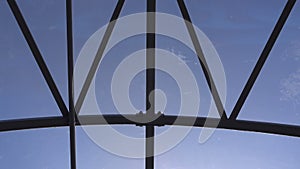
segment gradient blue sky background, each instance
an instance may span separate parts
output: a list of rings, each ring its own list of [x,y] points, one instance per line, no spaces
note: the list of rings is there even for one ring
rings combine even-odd
[[[227,81],[227,100],[225,104],[226,111],[229,115],[267,40],[286,2],[266,0],[262,1],[216,0],[186,0],[186,4],[189,10],[193,23],[203,31],[213,43],[219,55],[225,70]],[[182,142],[170,151],[156,157],[155,164],[157,169],[194,169],[198,168],[215,169],[233,169],[237,168],[254,169],[299,169],[300,143],[299,138],[255,133],[224,130],[217,130],[211,138],[204,144],[197,143],[201,129],[195,128]],[[238,119],[242,119],[300,125],[300,3],[296,2],[295,6],[241,112]],[[58,116],[60,113],[9,8],[5,0],[0,0],[0,120],[35,117]],[[0,168],[60,169],[69,168],[69,146],[68,127],[5,132],[0,133]],[[60,0],[17,0],[18,4],[27,22],[60,91],[67,105],[67,94],[66,41],[65,2]],[[74,55],[77,57],[83,45],[92,34],[108,22],[117,1],[79,0],[74,0]],[[104,57],[97,74],[96,87],[98,102],[102,110],[107,113],[116,113],[110,94],[110,83],[112,74],[117,65],[130,53],[145,48],[145,35],[139,35],[125,40],[118,44]],[[144,167],[144,159],[130,159],[116,156],[105,151],[92,142],[79,126],[77,129],[77,161],[79,169],[140,168]],[[156,42],[158,48],[169,50],[183,59],[195,74],[201,93],[201,99],[199,116],[204,116],[211,99],[199,64],[194,53],[181,43],[173,39],[158,35]],[[164,90],[168,100],[165,114],[178,114],[180,100],[178,87],[172,77],[162,72],[157,72],[157,88]],[[140,73],[132,82],[130,90],[130,96],[134,105],[139,109],[144,110],[145,86],[145,73]],[[121,16],[145,11],[146,3],[141,0],[126,0]],[[175,0],[157,0],[157,11],[172,14],[181,17],[179,9]],[[136,126],[118,126],[114,128],[125,134],[136,137],[144,137],[144,129]],[[159,127],[157,133],[164,131],[169,127]]]

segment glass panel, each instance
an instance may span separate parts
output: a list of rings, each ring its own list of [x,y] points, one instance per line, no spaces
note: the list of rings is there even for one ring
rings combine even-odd
[[[246,119],[293,124],[300,124],[300,114],[299,110],[300,106],[300,37],[300,25],[298,17],[300,14],[300,4],[296,3],[274,47],[269,56],[253,89],[248,98],[239,118]]]
[[[236,0],[218,1],[213,0],[204,2],[194,1],[187,1],[186,3],[193,23],[203,31],[213,43],[218,53],[224,67],[226,75],[227,87],[227,95],[226,106],[227,114],[229,115],[233,108],[256,62],[283,8],[285,4],[285,1],[240,1]]]
[[[8,119],[43,116],[57,116],[61,114],[51,93],[46,83],[22,34],[13,15],[5,1],[0,1],[0,9],[1,37],[0,56],[1,54],[0,63],[0,119]],[[55,42],[56,38],[51,38],[47,41],[48,34],[46,35],[42,35],[42,40],[37,41],[46,46],[48,50],[47,56],[51,58],[49,62],[53,64],[58,63],[65,57],[64,55],[56,56],[57,53],[51,53],[54,47],[59,47],[50,45]],[[58,87],[65,86],[65,78],[64,73],[61,73],[65,67],[65,65],[58,64],[58,69],[54,70],[55,67],[51,66],[54,71],[58,74],[60,73],[63,75],[57,76]],[[43,18],[36,18],[36,16],[30,5],[34,4],[28,2],[28,4],[24,3],[24,11],[32,11],[33,18],[31,19],[36,21]],[[38,24],[33,33],[38,32],[41,34],[49,27],[39,27]],[[54,31],[48,35],[56,37],[58,32]],[[64,50],[64,47],[60,47],[57,51],[61,54]],[[49,24],[53,24],[49,20]],[[64,43],[63,39],[60,43]],[[55,55],[52,59],[52,54]]]
[[[82,128],[77,127],[77,159],[78,169],[83,169],[87,168],[91,169],[106,168],[110,169],[121,168],[128,168],[139,169],[144,167],[144,159],[135,159],[122,157],[115,154],[112,154],[110,150],[105,150],[98,145],[102,145],[93,141],[93,137],[89,137]],[[118,132],[124,134],[129,137],[134,138],[144,138],[144,127],[137,127],[127,126],[121,125],[123,126],[114,126],[115,130],[117,128]],[[117,140],[112,139],[111,135],[109,134],[102,138],[115,144],[118,146],[123,146],[126,150],[126,147],[130,147],[133,145],[124,145],[123,139]],[[135,150],[127,148],[127,151],[135,151],[137,148],[144,152],[144,146],[136,146]]]
[[[29,168],[33,169],[50,168],[69,168],[69,153],[68,128],[53,128],[51,129],[39,129],[22,131],[2,132],[0,134],[0,160],[2,168]]]
[[[126,1],[125,2],[123,8],[121,12],[120,17],[122,17],[133,14],[138,13],[146,12],[146,1],[136,0],[128,0]]]
[[[177,4],[177,1],[169,0],[165,0],[161,1],[158,1],[156,2],[157,12],[165,13],[173,15],[180,17],[182,17],[181,13]]]
[[[32,34],[52,76],[64,100],[68,105],[67,92],[67,70],[66,35],[65,2],[58,0],[43,1],[37,0],[31,0],[27,1],[19,0],[18,3],[20,9]]]
[[[97,70],[95,77],[95,82],[91,84],[90,90],[86,97],[81,110],[85,114],[99,114],[98,109],[100,110],[102,114],[116,114],[120,113],[125,114],[134,114],[139,112],[145,110],[145,74],[144,70],[145,66],[145,51],[141,51],[141,52],[137,59],[130,60],[132,53],[145,48],[145,35],[137,35],[121,41],[112,47],[103,57]],[[81,55],[78,59],[75,75],[75,86],[79,86],[75,93],[76,98],[77,98],[84,82],[86,78],[80,78],[80,73],[85,72],[84,77],[87,76],[90,66],[79,67],[85,62],[87,57],[91,58],[89,65],[93,62],[94,55]],[[129,67],[139,66],[142,69],[136,72],[129,71]],[[89,49],[89,51],[96,51],[98,45],[94,45],[93,49]],[[129,74],[134,73],[132,77]],[[99,40],[96,44],[100,44]],[[83,48],[85,51],[87,48]],[[124,82],[128,80],[128,83]],[[115,102],[114,100],[119,100]]]
[[[130,74],[133,73],[130,68],[138,65],[143,68],[145,67],[145,51],[140,55],[141,61],[137,61],[134,59],[130,62],[126,62],[131,56],[134,52],[141,50],[145,48],[145,35],[137,35],[123,40],[110,49],[110,50],[103,58],[100,65],[96,76],[95,89],[98,104],[100,108],[101,112],[108,113],[127,113],[134,114],[139,112],[145,110],[145,93],[146,89],[145,82],[145,71],[137,72],[133,79],[130,79]],[[113,97],[123,98],[122,100],[125,104],[129,100],[136,111],[133,112],[122,109],[120,103],[126,107],[130,106],[117,102],[113,102]],[[118,77],[118,69],[121,69],[124,73],[122,77]],[[124,93],[118,93],[119,88],[126,90]],[[129,86],[124,82],[128,80],[130,81]],[[117,27],[117,29],[121,29],[121,27]],[[123,97],[125,93],[127,97]]]
[[[88,0],[90,1],[82,0],[77,0],[73,2],[73,14],[74,36],[74,57],[77,58],[81,49],[84,44],[93,33],[94,33],[103,26],[108,23],[113,13],[115,7],[117,3],[117,0],[113,0],[102,2],[104,1],[94,0]]]
[[[300,164],[297,158],[300,154],[300,150],[294,147],[300,146],[299,138],[280,136],[257,133],[222,130],[216,130],[214,134],[204,143],[198,143],[199,136],[202,130],[195,128],[175,147],[166,153],[157,156],[156,164],[156,168],[160,169],[175,168],[187,168],[191,169],[204,168],[210,169],[219,168],[243,168],[247,169],[260,168],[267,168],[278,169],[285,168],[296,169],[300,167]],[[157,146],[160,144],[165,144],[162,142],[156,142]],[[176,127],[177,131],[183,127]]]
[[[157,71],[156,82],[156,88],[160,91],[156,96],[156,111],[161,111],[168,115],[177,115],[179,114],[185,116],[207,116],[207,115],[211,101],[211,97],[210,92],[201,67],[198,60],[197,56],[193,50],[193,48],[190,48],[185,44],[171,37],[161,35],[157,35],[157,48],[167,53],[157,52],[156,64],[162,66],[159,66],[161,70]],[[199,90],[198,96],[200,100],[199,105],[199,112],[197,108],[192,108],[191,106],[195,107],[194,101],[193,99],[197,90]],[[165,59],[167,54],[172,55],[171,58]],[[190,81],[194,79],[195,81],[195,85]],[[174,57],[179,60],[170,60]],[[187,101],[181,102],[183,98]]]
[[[77,77],[76,71],[79,74],[83,72],[81,69],[85,69],[87,73],[92,62],[95,56],[101,41],[102,41],[102,36],[98,36],[101,34],[94,34],[96,31],[101,30],[105,33],[106,27],[101,27],[109,22],[117,1],[113,2],[100,3],[100,1],[92,1],[93,6],[98,6],[104,9],[103,11],[99,10],[98,7],[90,9],[90,4],[86,6],[85,2],[80,2],[75,5],[75,16],[79,15],[75,20],[75,30],[76,54],[82,58],[77,60],[76,61],[76,65],[80,65],[82,61],[87,62],[87,57],[91,58],[88,66],[81,67],[79,66],[75,68],[75,80]],[[109,46],[110,44],[106,47],[106,54],[102,57],[96,76],[95,85],[96,101],[102,113],[106,114],[117,113],[119,112],[114,103],[111,92],[112,88],[112,80],[116,70],[125,58],[134,52],[145,48],[145,35],[135,35],[121,40],[113,46]],[[121,112],[126,113],[137,113],[141,110],[144,110],[145,98],[145,82],[143,82],[145,79],[144,73],[140,72],[131,82],[125,92],[132,102],[133,105],[137,111]],[[143,12],[145,8],[144,2],[140,1],[126,1],[121,12],[121,16],[128,15],[134,12]],[[119,31],[126,30],[128,25],[121,24],[117,21],[109,41],[114,40],[119,40]],[[79,53],[88,48],[88,51],[93,53],[89,55]],[[86,111],[86,103],[90,103],[90,101],[86,100],[84,101],[82,110]],[[81,85],[76,92],[75,96],[77,99]],[[137,63],[131,63],[134,64],[140,64],[144,67],[145,62],[141,62]],[[88,113],[90,114],[99,113],[96,110]],[[124,86],[124,83],[117,79],[119,84]],[[93,36],[96,43],[93,42]],[[92,44],[92,48],[90,49],[90,44]],[[91,43],[85,47],[87,43]],[[90,10],[94,11],[91,14]],[[91,99],[90,97],[85,99]],[[83,78],[81,84],[84,80]]]

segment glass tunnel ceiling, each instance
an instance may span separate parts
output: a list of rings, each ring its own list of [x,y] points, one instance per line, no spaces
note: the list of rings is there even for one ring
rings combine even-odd
[[[226,74],[227,92],[226,101],[224,107],[228,118],[233,110],[244,87],[256,64],[287,1],[194,1],[187,1],[185,3],[193,24],[203,31],[210,40],[218,53]],[[193,128],[189,134],[174,148],[167,152],[155,157],[155,168],[246,168],[299,168],[300,164],[296,159],[300,154],[299,148],[300,143],[299,138],[231,130],[218,129],[207,142],[201,145],[198,141],[201,128]],[[238,119],[250,121],[269,122],[290,125],[300,125],[300,51],[300,3],[296,2],[260,73],[239,114]],[[1,41],[0,52],[1,56],[0,67],[0,126],[7,120],[29,118],[58,117],[62,115],[58,106],[39,68],[7,2],[0,0],[0,21]],[[68,74],[66,18],[66,6],[65,1],[53,0],[47,1],[27,0],[18,0],[17,3],[67,108],[69,104],[68,87]],[[69,129],[65,127],[5,132],[0,132],[0,163],[7,168],[70,168],[70,156]],[[102,59],[95,79],[98,104],[104,114],[113,114],[118,112],[113,103],[110,86],[114,70],[126,56],[138,50],[145,49],[147,34],[142,34],[134,36],[122,41],[112,48]],[[108,23],[117,4],[117,1],[75,0],[73,4],[73,25],[74,63],[83,46],[93,33],[103,26]],[[76,127],[76,136],[77,168],[120,168],[126,166],[130,168],[145,168],[145,159],[133,159],[120,157],[110,153],[99,147],[89,138],[81,127]],[[212,97],[196,53],[177,40],[161,35],[156,35],[156,48],[163,49],[172,53],[184,61],[195,75],[201,95],[198,116],[206,118]],[[181,101],[179,88],[173,77],[162,71],[156,71],[155,87],[164,91],[167,99],[164,115],[178,115]],[[136,109],[145,110],[146,84],[146,71],[142,71],[130,82],[129,97]],[[176,0],[156,0],[156,11],[182,17],[181,12]],[[119,17],[146,11],[147,1],[126,0]],[[130,137],[145,138],[145,128],[132,125],[114,125],[115,130]],[[155,135],[158,135],[168,130],[170,126],[156,127]],[[159,96],[156,96],[156,112],[160,110]],[[224,123],[224,128],[235,129],[230,124]],[[61,120],[54,125],[69,124]],[[179,130],[185,127],[174,127]],[[296,129],[291,127],[288,132]],[[156,54],[157,62],[160,56]],[[156,147],[161,143],[155,142]],[[146,149],[142,146],[137,148]],[[219,118],[217,114],[214,118]]]

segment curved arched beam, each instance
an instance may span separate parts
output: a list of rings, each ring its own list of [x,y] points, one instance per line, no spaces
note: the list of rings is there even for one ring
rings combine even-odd
[[[282,124],[266,122],[262,122],[242,120],[231,120],[212,118],[199,117],[177,116],[173,116],[163,115],[159,117],[155,120],[151,122],[147,123],[142,123],[135,122],[142,117],[139,115],[116,115],[80,115],[76,120],[76,126],[87,125],[114,125],[118,124],[122,125],[135,125],[142,126],[146,125],[161,126],[167,125],[182,126],[207,127],[213,127],[212,123],[213,124],[221,120],[217,128],[221,129],[225,129],[243,131],[258,132],[262,133],[275,134],[289,136],[300,137],[300,126],[294,125]],[[61,127],[69,125],[68,118],[62,117],[42,117],[40,118],[33,118],[13,120],[6,120],[0,121],[0,131],[8,131],[30,129],[38,128]],[[80,124],[78,119],[78,118],[80,118]],[[133,121],[128,119],[135,119]],[[104,117],[106,121],[103,120]],[[205,126],[203,125],[207,122]]]

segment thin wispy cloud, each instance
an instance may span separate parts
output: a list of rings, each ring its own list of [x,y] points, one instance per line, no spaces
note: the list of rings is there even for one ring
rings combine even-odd
[[[256,63],[256,60],[254,59],[247,59],[243,60],[243,63],[248,64],[252,64]]]
[[[52,25],[48,27],[48,30],[51,31],[57,29],[57,26],[56,25]]]
[[[186,63],[192,63],[196,64],[198,63],[192,60],[194,59],[189,58],[181,53],[180,51],[177,51],[173,48],[169,48],[171,49],[166,49],[173,54],[178,57],[183,61]]]
[[[299,68],[296,72],[292,73],[288,76],[288,78],[282,80],[280,85],[281,87],[280,91],[281,93],[281,100],[290,101],[293,103],[298,104],[300,104],[300,70]]]
[[[291,60],[296,61],[300,61],[300,41],[298,40],[294,41],[291,41],[288,46],[284,51],[282,59],[285,60],[293,59]]]

